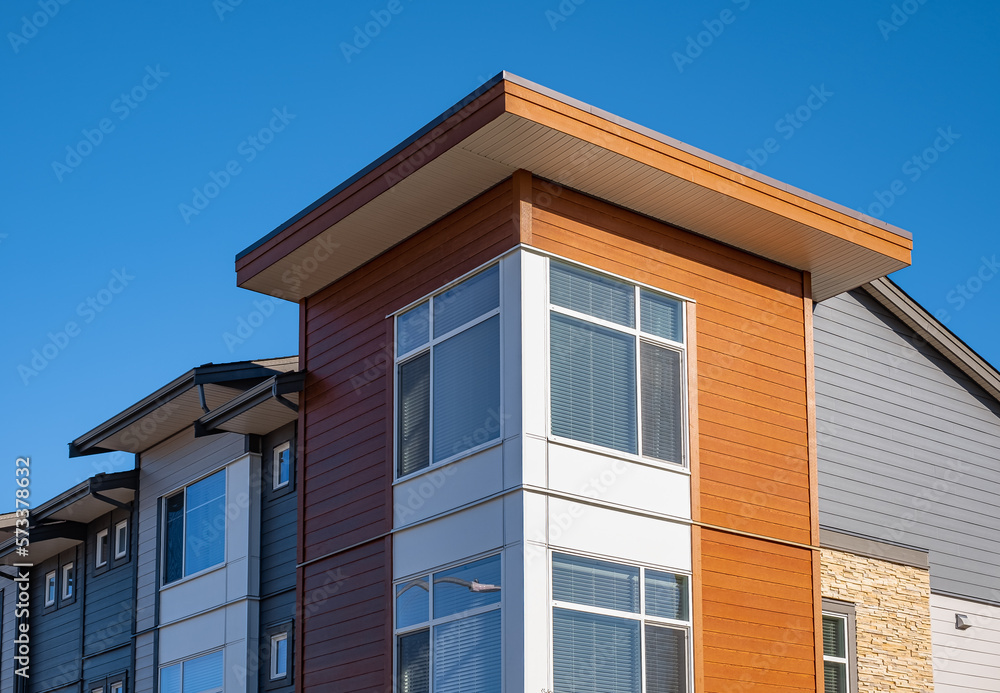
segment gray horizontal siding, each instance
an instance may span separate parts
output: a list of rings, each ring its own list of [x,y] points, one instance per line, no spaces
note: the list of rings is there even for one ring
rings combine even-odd
[[[817,306],[814,317],[819,474],[820,522],[826,527],[929,549],[932,589],[983,599],[994,599],[1000,588],[1000,424],[1000,405],[940,354],[915,337],[910,329],[860,289],[831,299]]]
[[[86,589],[86,578],[78,563],[83,552],[70,550],[32,567],[32,579],[31,602],[33,607],[30,622],[31,646],[31,691],[48,691],[71,685],[75,691],[82,672],[80,652],[81,643],[82,603],[81,592]],[[69,604],[57,599],[58,608],[52,609],[36,608],[44,604],[44,576],[55,569],[59,580],[59,567],[70,560],[77,562],[75,589],[77,598]]]

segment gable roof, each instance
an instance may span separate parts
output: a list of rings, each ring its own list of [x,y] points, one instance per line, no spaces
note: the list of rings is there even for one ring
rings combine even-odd
[[[922,339],[978,384],[994,398],[1000,401],[1000,373],[988,362],[935,318],[915,300],[887,277],[882,277],[867,284],[862,288],[879,303],[901,320]]]
[[[236,256],[237,285],[296,302],[309,296],[522,169],[550,181],[812,274],[813,298],[824,300],[910,264],[912,240],[908,232],[792,187],[503,71],[422,129]]]

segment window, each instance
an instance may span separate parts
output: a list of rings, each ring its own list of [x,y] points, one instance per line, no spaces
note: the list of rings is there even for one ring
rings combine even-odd
[[[108,561],[109,547],[109,531],[106,529],[97,532],[96,543],[96,567],[101,567],[106,565]]]
[[[62,592],[61,596],[62,600],[68,600],[72,598],[74,593],[74,562],[70,562],[62,566]]]
[[[119,681],[111,684],[109,689],[109,693],[124,693],[124,682]]]
[[[291,467],[291,451],[290,442],[287,441],[274,448],[273,453],[272,478],[272,488],[275,490],[286,486],[290,483]]]
[[[494,265],[396,316],[396,446],[397,476],[402,477],[500,439],[500,265]]]
[[[822,619],[823,635],[824,693],[851,693],[857,689],[852,685],[853,673],[853,642],[849,635],[853,635],[853,610],[849,607],[836,609],[842,613],[830,613],[824,611]],[[824,603],[824,609],[832,608],[830,604]]]
[[[273,680],[286,677],[288,672],[288,636],[287,632],[272,635],[270,639],[270,678]]]
[[[215,693],[223,691],[224,665],[224,655],[222,650],[161,668],[159,679],[160,684],[159,689],[160,693]]]
[[[115,529],[115,559],[125,558],[128,553],[129,536],[128,531],[128,521],[124,520],[116,524]]]
[[[552,564],[554,693],[680,693],[689,691],[689,578],[684,575],[570,555],[555,553]]]
[[[551,433],[556,436],[676,464],[685,464],[684,307],[680,300],[572,265],[552,260],[550,264],[550,345]]]
[[[177,493],[166,498],[164,504],[164,572],[163,583],[167,584],[222,563],[225,559],[226,495],[226,473],[222,470],[189,486]]]
[[[91,693],[104,693],[104,688],[103,686],[99,686],[91,689]]]
[[[57,587],[56,572],[52,571],[45,575],[45,606],[50,606],[55,605],[57,593]]]
[[[396,676],[398,693],[428,693],[432,688],[437,693],[457,693],[462,690],[480,693],[498,693],[501,689],[501,558],[496,555],[460,566],[430,574],[396,585]]]

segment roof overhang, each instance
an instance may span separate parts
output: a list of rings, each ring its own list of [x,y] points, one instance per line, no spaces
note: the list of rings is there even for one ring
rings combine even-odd
[[[295,369],[298,364],[297,356],[278,359],[202,365],[193,369],[97,427],[70,443],[70,457],[117,451],[139,453],[161,442],[191,425],[204,414],[226,404],[245,391],[275,376]]]
[[[814,300],[823,300],[909,265],[913,240],[908,232],[792,187],[545,88],[504,72],[369,166],[243,252],[236,261],[239,286],[296,302],[309,296],[522,169],[534,175],[811,274]]]
[[[195,437],[224,432],[263,435],[297,419],[300,392],[304,389],[306,373],[299,371],[279,374],[267,379],[226,403],[204,415],[195,422]]]
[[[138,477],[136,469],[121,472],[97,475],[78,484],[46,502],[32,509],[28,534],[30,542],[28,557],[18,556],[16,550],[16,536],[8,538],[0,544],[0,565],[9,565],[28,560],[36,564],[87,539],[86,527],[89,523],[116,508],[127,508],[134,500]]]

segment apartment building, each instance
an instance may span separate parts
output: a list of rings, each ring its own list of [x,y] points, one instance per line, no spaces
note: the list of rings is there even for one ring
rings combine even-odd
[[[296,436],[297,402],[303,383],[297,357],[198,366],[70,443],[71,458],[115,450],[135,453],[135,470],[97,475],[33,510],[30,530],[31,614],[25,621],[31,636],[30,679],[14,675],[14,609],[18,557],[13,532],[17,515],[6,516],[0,559],[4,621],[1,642],[0,690],[21,693],[203,693],[211,691],[292,692],[295,608]]]
[[[826,685],[813,338],[813,304],[856,289],[910,263],[909,234],[741,168],[505,72],[237,257],[238,285],[300,303],[300,359],[308,373],[299,420],[301,447],[295,669],[300,690],[398,691],[815,691]]]

